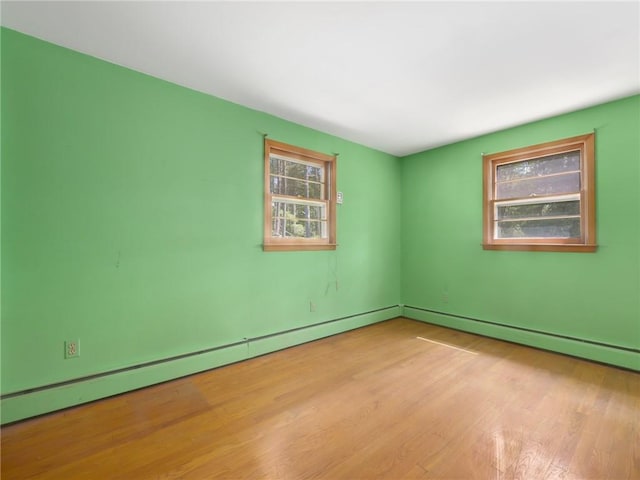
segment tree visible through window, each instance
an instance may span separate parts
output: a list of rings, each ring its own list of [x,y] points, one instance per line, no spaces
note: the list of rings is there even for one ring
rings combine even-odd
[[[265,140],[265,217],[264,250],[306,250],[335,249],[335,157],[271,140]]]
[[[596,248],[595,234],[594,134],[577,137],[484,156],[484,240],[483,245],[484,249],[521,250],[570,251],[594,252]]]

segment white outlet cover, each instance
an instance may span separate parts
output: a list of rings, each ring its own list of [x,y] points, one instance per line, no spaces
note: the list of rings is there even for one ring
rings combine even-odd
[[[342,204],[343,202],[343,192],[337,192],[336,203],[338,204]]]

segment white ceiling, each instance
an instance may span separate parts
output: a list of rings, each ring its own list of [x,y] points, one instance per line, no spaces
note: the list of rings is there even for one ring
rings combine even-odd
[[[634,2],[275,2],[93,2],[22,2],[2,2],[2,25],[99,58],[400,156],[640,92],[640,3]]]

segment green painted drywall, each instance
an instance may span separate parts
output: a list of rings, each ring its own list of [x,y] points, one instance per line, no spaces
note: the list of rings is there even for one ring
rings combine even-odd
[[[6,394],[200,350],[398,304],[400,299],[400,164],[395,157],[2,28],[2,394]],[[344,204],[338,207],[338,250],[307,252],[263,252],[263,149],[261,132],[267,132],[271,138],[323,152],[338,152],[338,189],[344,192]],[[80,338],[81,357],[64,360],[63,340]],[[56,400],[57,408],[79,401],[71,396]],[[341,330],[337,323],[329,329],[319,329],[318,337]],[[291,335],[291,340],[277,345],[279,349],[299,341]],[[309,301],[318,306],[310,313]],[[103,394],[119,390],[111,386]]]
[[[223,345],[352,315],[350,319],[168,363],[3,400],[3,422],[87,401],[271,351],[398,315],[399,308],[366,313],[402,302],[411,306],[635,349],[640,346],[640,100],[638,96],[399,159],[349,142],[7,30],[1,29],[2,278],[2,394],[6,394]],[[495,152],[584,133],[596,128],[598,253],[580,254],[482,251],[481,246],[481,152]],[[338,207],[338,250],[326,252],[262,252],[262,131],[272,138],[324,152],[339,152],[338,187],[345,195],[345,204]],[[627,353],[608,354],[606,348],[492,327],[406,309],[408,316],[635,368]],[[63,340],[80,338],[81,358],[63,360]],[[309,301],[316,303],[317,312],[309,312]]]
[[[640,95],[402,158],[403,303],[414,307],[633,349],[640,347]],[[482,250],[482,153],[492,153],[587,133],[596,130],[596,195],[598,252],[592,254],[570,253],[488,251]],[[491,327],[467,323],[468,327],[490,335]],[[633,366],[640,369],[640,362],[636,353]],[[465,322],[457,322],[457,328],[464,328]]]

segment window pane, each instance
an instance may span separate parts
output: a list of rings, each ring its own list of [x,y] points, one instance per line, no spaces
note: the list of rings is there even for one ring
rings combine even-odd
[[[323,199],[323,192],[322,185],[317,183],[312,183],[300,180],[272,175],[270,179],[271,185],[271,193],[276,194],[300,197],[302,198]]]
[[[318,238],[322,237],[322,223],[324,223],[325,222],[314,221],[310,221],[312,222],[307,222],[308,228],[308,238]]]
[[[507,181],[553,174],[571,171],[576,171],[580,170],[580,151],[573,151],[544,157],[501,165],[497,167],[497,173],[496,178],[497,182]]]
[[[270,172],[271,174],[280,175],[284,175],[285,171],[285,162],[279,159],[274,157],[270,157]]]
[[[263,247],[265,251],[308,250],[335,250],[335,218],[331,215],[334,211],[335,200],[330,197],[335,185],[335,173],[336,157],[271,140],[265,139],[264,144],[267,157],[265,166],[266,198],[264,219],[266,227]]]
[[[293,220],[287,220],[286,223],[285,237],[310,238],[324,238],[324,233],[326,222],[317,221]]]
[[[272,236],[275,237],[284,237],[285,225],[285,223],[284,219],[280,218],[273,218],[272,221]]]
[[[326,207],[324,204],[316,205],[300,204],[291,202],[277,201],[272,201],[272,216],[285,218],[309,220],[326,220]]]
[[[272,201],[272,237],[279,237],[318,238],[326,238],[326,205],[310,205],[287,202]]]
[[[286,220],[286,227],[285,236],[290,237],[304,237],[304,226],[292,220]]]
[[[313,219],[317,220],[322,219],[323,212],[325,208],[320,206],[306,205],[295,205],[295,214],[296,218],[309,219]]]
[[[320,165],[311,165],[293,160],[286,160],[272,156],[270,158],[270,173],[275,175],[291,177],[308,181],[323,182],[323,172],[324,168]]]
[[[529,197],[535,195],[548,195],[574,193],[580,191],[580,172],[561,174],[555,176],[534,178],[519,180],[503,183],[498,183],[496,195],[497,199]]]
[[[500,220],[539,217],[563,216],[580,215],[580,201],[577,200],[573,201],[567,201],[525,204],[505,205],[498,205],[496,209],[496,218]]]
[[[505,238],[575,238],[580,237],[580,217],[574,217],[572,218],[530,220],[502,221],[496,222],[496,238],[504,239]]]

